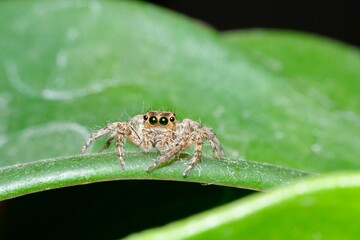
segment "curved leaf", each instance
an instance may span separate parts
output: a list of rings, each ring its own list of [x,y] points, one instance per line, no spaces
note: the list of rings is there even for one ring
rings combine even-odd
[[[194,182],[257,189],[267,189],[274,186],[287,183],[297,178],[309,176],[309,174],[293,170],[255,162],[226,160],[218,160],[206,157],[202,161],[201,165],[192,170],[187,178],[182,177],[182,173],[186,167],[185,160],[187,156],[181,155],[181,159],[168,166],[162,166],[149,173],[145,170],[154,162],[149,159],[155,159],[158,154],[148,154],[128,153],[126,159],[126,169],[121,169],[116,154],[98,154],[83,156],[75,156],[64,158],[50,159],[11,167],[7,167],[0,169],[0,200],[49,189],[103,181],[127,179],[141,179],[172,180]]]

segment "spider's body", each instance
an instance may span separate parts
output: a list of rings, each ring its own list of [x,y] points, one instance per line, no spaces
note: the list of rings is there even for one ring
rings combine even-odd
[[[150,111],[142,115],[137,115],[131,118],[126,122],[114,122],[109,124],[105,127],[95,132],[93,132],[81,150],[82,155],[93,141],[107,134],[111,134],[107,142],[102,151],[107,149],[116,137],[116,147],[119,160],[122,167],[125,165],[123,149],[123,145],[126,138],[133,144],[147,151],[153,148],[157,149],[162,155],[147,169],[150,171],[168,160],[172,159],[176,154],[192,145],[196,144],[194,157],[191,160],[190,164],[182,175],[186,177],[190,170],[201,160],[203,141],[204,138],[209,141],[216,158],[219,159],[224,156],[220,143],[213,130],[203,126],[198,122],[188,119],[181,121],[177,121],[175,114],[171,112],[155,111]]]

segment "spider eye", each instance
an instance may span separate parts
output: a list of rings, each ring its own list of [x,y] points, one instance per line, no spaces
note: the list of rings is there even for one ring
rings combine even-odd
[[[160,125],[165,126],[168,124],[168,119],[165,117],[161,117],[159,121]]]
[[[175,121],[175,118],[174,117],[170,117],[170,121],[173,122]]]
[[[143,118],[145,121],[149,118],[148,117],[147,115],[144,115]]]
[[[149,118],[149,122],[152,126],[153,125],[157,124],[157,118],[154,116],[153,116]]]

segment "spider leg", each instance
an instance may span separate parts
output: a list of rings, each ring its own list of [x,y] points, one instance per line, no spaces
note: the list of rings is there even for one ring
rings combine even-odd
[[[130,125],[128,126],[129,128],[129,132],[127,136],[127,137],[130,142],[136,146],[139,146],[141,143],[141,139],[139,135],[135,129]]]
[[[123,146],[125,142],[125,140],[129,135],[131,131],[131,129],[134,129],[126,122],[117,122],[115,127],[114,127],[117,131],[112,133],[105,147],[109,144],[110,146],[110,144],[117,134],[116,147],[117,153],[120,164],[123,169],[124,169],[125,165],[124,155]]]
[[[158,158],[147,170],[147,172],[149,172],[153,170],[155,168],[167,161],[171,159],[182,150],[186,148],[186,147],[190,145],[189,142],[189,138],[185,139],[177,144],[167,152]]]
[[[84,153],[89,146],[90,146],[92,142],[101,137],[115,130],[117,126],[118,123],[116,122],[114,123],[112,123],[105,127],[100,129],[97,131],[92,133],[88,139],[87,140],[80,153],[80,155],[84,154]]]
[[[203,130],[204,130],[203,134],[204,136],[209,142],[216,158],[219,159],[223,158],[224,157],[224,153],[222,148],[220,144],[220,142],[213,130],[209,128],[204,127]]]
[[[201,133],[198,133],[196,137],[196,144],[194,156],[193,156],[189,165],[183,173],[183,177],[186,177],[190,171],[196,164],[200,162],[202,155],[203,139]]]
[[[193,121],[189,119],[184,119],[183,121],[185,125],[185,128],[188,129],[189,132],[192,127],[192,129],[196,129],[201,132],[202,136],[206,138],[209,142],[216,158],[219,159],[223,158],[224,157],[224,153],[221,147],[220,142],[215,133],[212,129],[207,127],[203,126],[197,122]]]
[[[115,137],[117,132],[116,133],[115,131],[111,133],[111,135],[107,141],[105,145],[100,151],[101,152],[103,152],[108,149]]]
[[[127,126],[128,130],[126,136],[126,137],[130,142],[136,146],[140,146],[142,143],[142,138],[138,131],[140,131],[139,130],[138,126],[142,124],[144,120],[143,119],[143,115],[141,114],[142,115],[137,115],[129,120],[127,123]]]
[[[121,125],[119,125],[117,138],[116,145],[117,152],[118,158],[120,162],[121,167],[124,169],[125,163],[124,159],[123,146],[125,141],[124,134],[122,131],[124,129],[119,126]]]

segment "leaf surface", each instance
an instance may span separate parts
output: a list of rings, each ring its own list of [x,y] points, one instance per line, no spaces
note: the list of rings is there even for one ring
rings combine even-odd
[[[1,36],[0,75],[0,171],[11,171],[13,178],[0,184],[5,189],[25,171],[34,174],[22,179],[26,189],[37,191],[68,185],[115,179],[107,174],[105,167],[96,169],[91,156],[75,157],[90,132],[114,121],[125,121],[130,117],[150,109],[169,110],[176,112],[179,119],[190,118],[214,129],[220,139],[229,162],[239,162],[234,165],[221,166],[222,175],[228,169],[226,178],[231,179],[235,171],[237,186],[254,189],[263,189],[290,181],[306,172],[319,173],[360,168],[358,143],[360,134],[358,99],[360,69],[354,67],[360,60],[359,51],[328,40],[308,37],[304,34],[298,34],[302,39],[301,46],[290,33],[281,35],[276,38],[270,33],[262,38],[232,34],[222,35],[207,27],[177,14],[155,7],[143,2],[121,1],[64,1],[58,2],[38,1],[2,1],[0,9],[0,29]],[[155,158],[151,155],[135,155],[140,157],[133,157],[130,153],[128,161],[150,163]],[[173,165],[163,168],[173,173],[171,177],[164,171],[161,179],[178,179],[180,171],[172,172]],[[70,172],[75,174],[67,177],[64,183],[46,178],[50,172],[57,178]],[[78,160],[88,164],[56,165],[62,159]],[[92,168],[95,174],[91,181],[83,177],[83,168]],[[285,51],[280,47],[285,40],[288,49],[300,49],[302,59],[296,51]],[[216,161],[205,159],[199,167],[205,169]],[[15,190],[6,197],[17,196],[31,190]],[[268,65],[269,59],[282,66],[282,71]],[[185,180],[190,182],[199,172],[205,177],[205,170],[199,170]],[[112,171],[116,171],[117,156],[112,155]],[[210,147],[206,144],[204,154],[212,158]],[[43,187],[29,186],[33,182],[44,181]],[[109,155],[96,155],[106,164]],[[95,144],[93,152],[97,152],[104,140]],[[316,59],[324,60],[316,71]],[[47,174],[47,166],[53,164],[53,158],[58,158]],[[214,178],[204,179],[204,183],[214,183]],[[126,152],[135,151],[132,147],[126,144]],[[330,69],[331,73],[320,79],[327,71],[322,69]],[[139,172],[138,178],[144,178],[144,172]],[[326,79],[331,75],[330,88]],[[252,166],[249,171],[245,171],[247,164]],[[283,54],[289,54],[287,59],[282,59]],[[257,47],[262,55],[253,51]],[[308,64],[310,58],[315,64]],[[212,175],[218,169],[212,169]],[[256,46],[250,45],[253,40]]]

